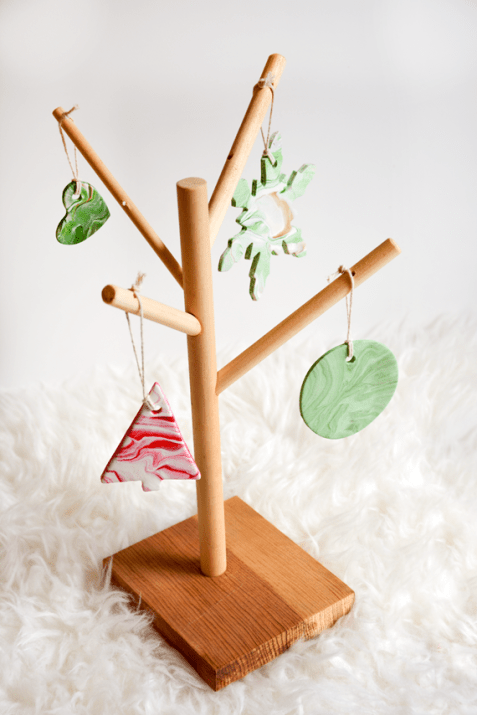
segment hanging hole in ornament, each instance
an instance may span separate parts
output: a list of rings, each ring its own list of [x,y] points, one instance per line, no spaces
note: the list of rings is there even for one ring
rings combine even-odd
[[[148,396],[144,402],[145,406],[149,409],[149,411],[155,414],[156,414],[162,411],[162,407],[160,404],[156,403],[152,403]]]
[[[349,360],[346,361],[348,362],[346,363],[351,364],[356,362],[356,356],[354,356]]]
[[[76,181],[76,185],[75,190],[72,197],[73,199],[74,200],[75,200],[81,197],[81,187],[82,189],[81,183],[80,181]]]

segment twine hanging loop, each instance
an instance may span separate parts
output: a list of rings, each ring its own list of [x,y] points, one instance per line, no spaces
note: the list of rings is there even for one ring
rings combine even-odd
[[[79,198],[81,193],[81,182],[79,178],[78,172],[78,168],[77,153],[76,145],[74,145],[74,151],[75,167],[74,169],[70,159],[62,126],[63,122],[71,113],[79,108],[79,105],[74,105],[71,109],[63,113],[58,123],[60,133],[67,159],[71,169],[74,181],[76,182],[76,188],[72,198],[76,199]],[[73,122],[74,121],[71,116],[70,118]]]
[[[140,317],[141,356],[141,366],[140,364],[133,336],[128,312],[125,313],[128,324],[130,335],[142,387],[143,397],[143,404],[147,406],[152,412],[159,412],[163,408],[154,404],[148,395],[146,395],[145,382],[144,349],[143,326],[143,311],[141,298],[139,292],[140,286],[145,277],[145,274],[139,272],[135,282],[130,289],[133,293],[135,298],[138,300]]]
[[[275,159],[269,149],[269,143],[274,103],[274,94],[275,90],[273,81],[275,77],[270,71],[265,78],[261,78],[255,87],[255,88],[262,89],[267,87],[271,90],[272,94],[271,104],[268,127],[267,135],[266,139],[262,127],[261,128],[261,132],[264,145],[262,156],[267,156],[274,167],[276,163]]]
[[[345,341],[348,347],[348,355],[346,358],[347,363],[352,360],[354,353],[353,342],[351,336],[351,320],[354,288],[355,288],[353,272],[342,265],[338,268],[338,271],[328,277],[328,283],[346,272],[351,280],[351,290],[346,296],[346,305],[348,329],[347,330],[347,337]]]

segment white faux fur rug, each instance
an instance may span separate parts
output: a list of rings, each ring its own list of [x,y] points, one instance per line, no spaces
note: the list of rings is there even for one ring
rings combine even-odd
[[[133,363],[126,370],[102,369],[59,385],[1,393],[0,468],[0,714],[12,715],[259,714],[289,715],[477,713],[477,398],[477,324],[471,320],[443,318],[414,333],[396,325],[359,336],[385,342],[399,358],[400,378],[397,392],[383,414],[364,431],[345,440],[327,441],[313,434],[301,420],[297,402],[302,381],[311,364],[344,336],[294,339],[220,396],[225,498],[237,494],[354,589],[357,598],[351,613],[314,640],[299,642],[273,662],[215,694],[151,628],[146,617],[130,609],[123,593],[101,584],[101,558],[195,513],[195,484],[167,482],[157,492],[144,494],[139,483],[101,486],[99,476],[139,406],[141,389]],[[187,443],[193,450],[186,360],[158,360],[147,365],[148,383],[157,379],[165,390]],[[219,354],[222,365],[238,351]]]

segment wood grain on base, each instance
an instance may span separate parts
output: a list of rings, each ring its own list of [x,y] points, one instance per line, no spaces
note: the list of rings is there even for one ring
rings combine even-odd
[[[227,549],[227,572],[215,578],[204,576],[200,571],[197,515],[113,555],[112,582],[141,600],[141,605],[155,614],[154,627],[179,651],[214,690],[218,690],[275,658],[297,640],[315,636],[349,611],[354,601],[354,592],[341,581],[239,498],[234,497],[225,502]]]

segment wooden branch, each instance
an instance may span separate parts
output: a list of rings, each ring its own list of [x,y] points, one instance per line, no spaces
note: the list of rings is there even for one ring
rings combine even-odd
[[[220,370],[218,374],[216,393],[220,393],[314,320],[345,297],[350,291],[350,281],[347,274],[343,274],[256,342]],[[400,247],[391,239],[387,239],[351,268],[354,275],[355,288],[359,286],[400,253]]]
[[[143,317],[192,336],[200,334],[201,330],[201,325],[195,316],[191,314],[166,305],[141,295],[141,301],[143,309]],[[127,312],[133,313],[139,316],[140,312],[138,302],[131,290],[124,289],[113,285],[106,285],[102,291],[102,299],[106,303]]]
[[[177,281],[182,288],[182,269],[178,262],[153,229],[88,142],[79,130],[73,120],[69,116],[64,118],[62,128],[111,193],[130,219]],[[58,107],[52,113],[59,123],[65,113],[63,107]]]
[[[212,246],[220,228],[238,182],[241,176],[251,150],[264,119],[271,101],[272,91],[268,88],[261,89],[254,87],[252,98],[215,188],[209,203],[210,241]],[[287,60],[279,54],[274,54],[269,57],[260,78],[265,78],[269,72],[274,75],[274,85],[276,89]]]

